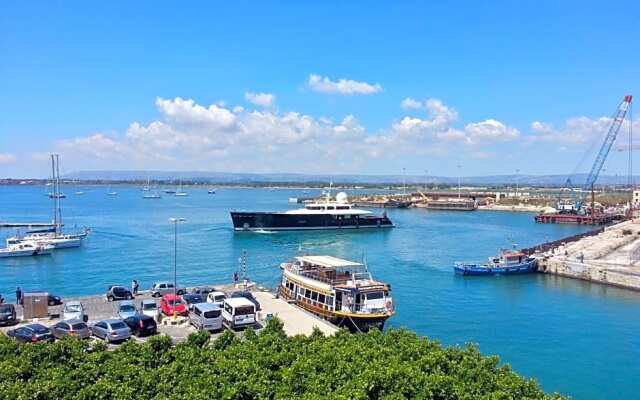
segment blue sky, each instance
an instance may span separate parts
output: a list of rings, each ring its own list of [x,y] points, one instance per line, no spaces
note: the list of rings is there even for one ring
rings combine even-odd
[[[358,173],[398,173],[403,167],[410,174],[455,175],[460,164],[467,175],[526,173],[571,173],[605,128],[609,117],[625,93],[640,93],[639,6],[636,2],[599,3],[593,2],[459,2],[455,4],[415,2],[194,2],[187,5],[167,2],[94,2],[45,2],[4,2],[0,9],[0,176],[40,176],[48,174],[43,156],[52,150],[62,153],[64,169],[168,169],[269,172]],[[622,153],[615,150],[606,170],[622,173],[626,167]]]

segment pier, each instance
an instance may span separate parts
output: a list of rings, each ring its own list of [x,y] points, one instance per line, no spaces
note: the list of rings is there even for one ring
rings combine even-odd
[[[538,260],[538,268],[539,272],[578,279],[635,290],[640,290],[640,219],[623,221],[617,224],[523,250],[529,254],[533,254]]]
[[[253,328],[258,331],[264,327],[268,319],[276,316],[283,323],[286,334],[290,336],[299,335],[310,335],[316,327],[325,335],[331,335],[337,332],[338,328],[330,323],[293,305],[278,297],[272,292],[265,289],[252,288],[251,292],[260,304],[261,310],[256,313],[257,324]],[[49,306],[49,317],[33,320],[22,320],[23,312],[22,306],[16,304],[16,311],[21,322],[17,325],[0,327],[0,332],[5,332],[18,326],[30,323],[37,322],[47,326],[52,326],[61,320],[64,302],[73,301],[80,301],[83,305],[88,318],[88,325],[104,319],[118,318],[117,313],[119,301],[109,302],[104,294],[97,295],[72,297],[63,297],[63,305]],[[158,333],[168,335],[176,343],[184,341],[192,333],[196,332],[195,328],[189,324],[188,322],[177,325],[165,324],[158,324]],[[154,299],[158,305],[161,298],[153,298],[148,291],[141,291],[134,299],[135,305],[139,308],[141,301],[147,299]],[[242,289],[230,284],[220,284],[216,285],[209,285],[220,291],[224,292],[228,296],[233,292]],[[138,338],[132,336],[132,340],[145,341],[149,338]],[[219,336],[223,331],[212,333],[213,337]]]

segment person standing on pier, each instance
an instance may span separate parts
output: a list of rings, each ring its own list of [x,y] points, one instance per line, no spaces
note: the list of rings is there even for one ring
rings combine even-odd
[[[22,292],[19,286],[18,288],[17,286],[16,290],[15,295],[16,293],[16,304],[18,304],[18,305],[22,303]]]
[[[132,292],[133,296],[136,296],[138,293],[139,285],[137,281],[138,280],[133,280],[132,283]]]

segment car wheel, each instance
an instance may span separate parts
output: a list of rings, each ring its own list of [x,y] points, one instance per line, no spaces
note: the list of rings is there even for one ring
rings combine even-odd
[[[103,339],[105,343],[105,344],[109,344],[109,339],[107,334],[106,333]]]
[[[107,301],[109,302],[113,301],[113,297],[111,296],[107,296]]]
[[[156,292],[152,294],[152,298],[153,297],[155,298],[160,297],[159,293]]]
[[[128,300],[132,300],[133,298],[133,296],[129,294],[128,294],[126,298]]]

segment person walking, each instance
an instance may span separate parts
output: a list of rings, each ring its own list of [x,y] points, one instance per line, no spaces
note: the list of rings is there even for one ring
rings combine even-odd
[[[15,295],[16,293],[16,304],[22,304],[22,292],[19,286],[18,288],[17,286],[16,290]]]
[[[131,291],[134,297],[135,296],[137,295],[139,286],[137,280],[133,280],[131,286],[132,290]]]

